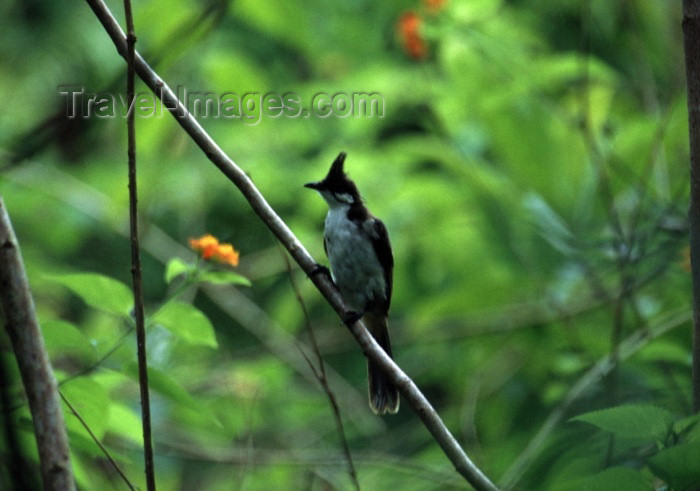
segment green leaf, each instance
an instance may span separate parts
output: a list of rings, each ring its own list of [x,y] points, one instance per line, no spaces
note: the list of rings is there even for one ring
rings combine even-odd
[[[206,282],[214,284],[230,284],[247,286],[251,286],[250,280],[239,274],[229,271],[208,271],[203,273],[198,277],[198,281],[202,282]]]
[[[96,309],[120,315],[129,315],[133,304],[133,296],[131,290],[124,284],[110,277],[95,273],[71,273],[69,274],[60,274],[48,275],[47,279],[55,281],[63,285],[80,297],[87,304]]]
[[[178,301],[170,301],[161,307],[152,317],[152,322],[160,324],[174,333],[190,344],[201,345],[217,348],[218,347],[213,326],[209,320],[200,310],[189,304]]]
[[[662,479],[675,490],[682,491],[700,485],[700,442],[696,441],[661,450],[649,460],[649,467],[655,475]]]
[[[201,409],[201,403],[198,403],[193,396],[191,396],[181,384],[167,373],[149,366],[148,371],[149,387],[156,392],[168,398],[173,401],[195,409]],[[138,381],[138,366],[136,362],[126,365],[125,370],[130,377]]]
[[[621,491],[635,491],[651,489],[651,483],[641,474],[633,469],[622,467],[613,467],[592,475],[591,475],[552,487],[558,491],[577,491],[581,490],[592,491],[606,491],[610,490]]]
[[[52,358],[62,355],[68,355],[75,356],[85,361],[95,361],[97,357],[97,353],[95,348],[84,334],[72,323],[58,319],[45,320],[41,322],[41,329],[45,344]]]
[[[82,419],[98,439],[102,439],[105,433],[110,411],[111,402],[108,394],[102,385],[87,377],[83,377],[72,380],[61,386],[61,392],[70,403]],[[91,438],[81,423],[64,402],[64,413],[68,430],[74,432],[87,438]]]
[[[603,430],[611,432],[621,437],[638,439],[663,441],[673,420],[671,413],[662,408],[647,404],[633,404],[604,409],[576,416],[572,421],[583,421],[594,425]]]
[[[694,440],[692,434],[697,431],[700,420],[700,412],[690,416],[679,420],[675,422],[674,427],[674,432],[682,437],[687,436],[690,440]]]
[[[118,403],[113,403],[110,409],[109,419],[107,427],[107,431],[112,434],[116,435],[142,447],[143,443],[142,422],[140,416],[124,404]]]
[[[182,274],[186,273],[190,273],[196,271],[197,267],[195,265],[187,263],[182,260],[178,258],[174,258],[169,261],[166,267],[165,278],[166,283],[170,283],[174,278]]]
[[[89,476],[83,463],[82,456],[77,450],[76,446],[72,440],[71,442],[70,455],[72,470],[78,489],[90,489],[90,486],[93,485],[93,480]]]

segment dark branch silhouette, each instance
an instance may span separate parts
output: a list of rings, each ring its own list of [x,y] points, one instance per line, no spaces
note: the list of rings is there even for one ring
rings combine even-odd
[[[687,100],[689,124],[690,148],[690,206],[689,213],[691,271],[693,290],[693,328],[692,361],[693,411],[700,411],[700,59],[697,55],[700,51],[700,2],[696,0],[683,0],[683,27],[687,85],[688,95]]]

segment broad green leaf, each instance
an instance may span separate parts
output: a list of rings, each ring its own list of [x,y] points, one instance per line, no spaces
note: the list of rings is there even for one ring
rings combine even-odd
[[[191,395],[181,384],[177,379],[166,372],[149,366],[148,371],[149,386],[152,391],[159,394],[173,402],[176,409],[181,410],[188,414],[196,414],[208,425],[212,424],[221,425],[216,416],[212,413],[207,404]],[[138,382],[138,367],[136,363],[131,363],[125,366],[125,374]],[[142,443],[140,432],[138,443]],[[133,429],[128,433],[133,434]]]
[[[201,409],[201,403],[197,402],[186,390],[181,384],[167,373],[149,366],[148,371],[149,387],[156,392],[176,402],[195,409]],[[126,366],[126,373],[135,380],[138,380],[138,367],[136,363],[131,363]]]
[[[45,320],[41,322],[41,328],[45,344],[52,358],[61,355],[70,355],[79,357],[86,361],[95,361],[97,354],[95,348],[84,334],[72,323],[58,319]]]
[[[655,475],[661,478],[675,490],[683,491],[700,485],[700,442],[696,441],[661,450],[649,460],[649,467]]]
[[[660,362],[671,365],[679,365],[683,367],[689,367],[691,363],[691,357],[689,352],[686,347],[670,340],[663,339],[659,339],[651,343],[644,350],[639,353],[639,359],[647,363],[656,363]]]
[[[120,315],[129,315],[133,302],[133,296],[131,290],[124,284],[110,277],[95,273],[72,273],[68,274],[58,274],[48,275],[47,278],[63,285],[82,298],[85,303],[96,309]]]
[[[216,348],[218,347],[213,326],[207,317],[198,309],[191,305],[180,301],[170,301],[161,307],[152,317],[152,322],[160,324],[191,344],[202,345]]]
[[[81,377],[70,381],[61,386],[61,392],[96,437],[101,440],[105,433],[109,417],[111,402],[107,391],[98,383],[88,377]],[[91,438],[81,423],[64,402],[64,411],[67,428],[81,435]]]
[[[674,427],[674,432],[679,435],[683,436],[686,435],[689,440],[695,440],[694,435],[699,433],[698,430],[698,423],[700,423],[700,412],[679,420],[675,422]]]
[[[139,415],[128,407],[120,403],[114,403],[111,405],[107,430],[108,432],[130,441],[140,446],[143,445],[142,423]]]
[[[197,269],[195,265],[189,264],[178,258],[174,258],[168,262],[166,267],[165,278],[166,283],[170,283],[175,277],[184,273],[189,273],[194,271]]]
[[[198,281],[211,283],[214,284],[229,284],[251,286],[251,281],[239,274],[229,271],[208,271],[203,273],[198,277]]]
[[[583,421],[594,425],[603,430],[611,432],[621,437],[648,440],[664,440],[670,426],[673,422],[673,416],[665,409],[648,404],[631,404],[595,411],[577,416],[571,421]]]
[[[552,487],[557,491],[577,491],[581,490],[590,491],[607,491],[611,490],[620,491],[635,491],[652,489],[651,484],[643,475],[633,469],[622,467],[613,467],[598,473],[558,485]]]

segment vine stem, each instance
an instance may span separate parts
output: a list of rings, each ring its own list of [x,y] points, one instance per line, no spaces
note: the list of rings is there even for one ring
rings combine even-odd
[[[131,266],[133,284],[135,328],[137,344],[137,352],[142,421],[146,483],[148,491],[155,491],[155,473],[154,468],[148,378],[142,278],[141,273],[140,248],[138,234],[138,202],[136,168],[135,115],[134,107],[135,91],[135,49],[136,37],[134,31],[133,17],[130,0],[124,0],[124,8],[127,27],[126,46],[127,76],[127,96],[128,108],[127,117],[128,139],[128,172]]]

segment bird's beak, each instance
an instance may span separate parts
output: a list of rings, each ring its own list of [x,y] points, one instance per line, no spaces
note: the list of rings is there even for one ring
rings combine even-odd
[[[312,189],[317,190],[320,188],[321,183],[319,182],[312,182],[304,184],[304,187]]]

